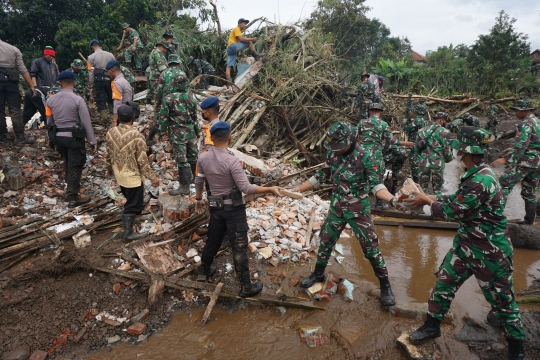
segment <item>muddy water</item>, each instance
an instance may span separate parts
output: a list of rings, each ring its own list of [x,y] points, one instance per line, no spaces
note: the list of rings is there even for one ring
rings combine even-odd
[[[325,308],[325,311],[289,309],[281,316],[274,307],[247,306],[230,313],[218,306],[214,309],[210,323],[203,329],[199,329],[196,319],[200,319],[204,309],[191,313],[176,316],[170,326],[136,347],[125,344],[113,347],[112,351],[93,354],[86,359],[254,359],[342,359],[351,354],[358,358],[405,359],[404,355],[396,348],[395,341],[401,332],[415,328],[420,324],[412,320],[393,317],[381,308],[377,298],[367,295],[379,286],[369,264],[364,258],[360,247],[354,238],[341,239],[345,260],[339,265],[333,258],[328,269],[348,279],[355,284],[354,301],[346,302],[336,295],[328,302],[319,302],[315,304]],[[434,273],[451,245],[454,232],[450,231],[417,229],[377,226],[381,241],[381,248],[386,259],[395,295],[398,302],[426,302],[435,280]],[[444,326],[443,335],[435,344],[445,359],[475,359],[466,346],[452,339],[452,335],[460,329],[463,317],[467,315],[483,323],[489,310],[487,302],[483,298],[474,279],[469,279],[459,291],[451,308],[456,320],[456,327]],[[303,325],[320,325],[328,335],[333,329],[351,344],[348,349],[338,346],[335,341],[328,345],[311,349],[299,341],[298,328]],[[515,250],[515,273],[516,289],[524,289],[532,279],[531,274],[539,276],[540,258],[537,251]],[[288,270],[287,278],[281,286],[287,295],[304,296],[298,288],[288,288],[288,279],[293,275],[303,276],[309,273],[309,266],[298,266]],[[284,268],[272,269],[261,278],[267,287],[264,291],[275,292],[280,285],[272,282],[272,275],[281,272]]]

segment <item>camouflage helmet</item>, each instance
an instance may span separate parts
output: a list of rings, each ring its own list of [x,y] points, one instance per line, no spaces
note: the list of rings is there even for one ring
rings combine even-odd
[[[444,119],[446,121],[451,121],[451,119],[449,115],[445,112],[439,111],[434,115],[434,119]]]
[[[193,56],[189,56],[187,61],[187,65],[189,65],[193,64],[194,58]]]
[[[188,80],[187,76],[184,72],[179,69],[175,68],[171,68],[173,75],[171,79],[170,88],[171,90],[182,91],[188,88]]]
[[[126,22],[124,22],[122,26],[123,31],[124,30],[131,25]]]
[[[172,32],[173,31],[169,29],[167,30],[163,33],[162,37],[166,39],[169,38],[174,38],[174,36]]]
[[[452,148],[465,153],[472,154],[484,154],[489,145],[492,140],[492,136],[490,132],[482,128],[466,126],[462,127],[457,135],[457,139],[452,140],[450,144]]]
[[[412,111],[417,114],[422,115],[426,115],[427,110],[425,106],[426,105],[418,104],[417,104],[412,107]]]
[[[173,63],[180,64],[182,63],[178,54],[172,54],[168,56],[168,63],[169,65]]]
[[[346,123],[342,121],[338,121],[328,130],[326,138],[324,144],[325,148],[332,151],[340,151],[345,149],[354,142],[357,135],[357,128]]]
[[[523,100],[518,100],[516,101],[514,106],[510,108],[511,110],[518,111],[532,111],[535,109],[532,105],[532,104],[531,100],[527,100],[521,99]]]
[[[361,79],[365,79],[363,78],[368,77],[369,79],[370,75],[369,73],[362,73],[361,78]]]
[[[81,70],[86,69],[86,66],[84,62],[80,59],[75,59],[71,65],[72,68],[75,68]]]
[[[472,118],[472,116],[469,112],[465,112],[467,113],[463,114],[462,119],[468,119]]]
[[[158,46],[162,46],[166,48],[167,49],[169,49],[170,45],[168,42],[164,41],[159,41],[161,42],[157,42],[155,46],[157,47]]]
[[[378,110],[383,111],[383,109],[382,104],[378,103],[370,103],[368,109],[369,110]]]

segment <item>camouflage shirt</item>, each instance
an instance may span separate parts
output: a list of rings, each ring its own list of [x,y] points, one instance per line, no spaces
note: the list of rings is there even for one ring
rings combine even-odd
[[[383,144],[385,149],[392,145],[399,145],[400,142],[393,135],[389,129],[388,123],[376,116],[372,116],[369,118],[360,120],[358,127],[359,138],[362,146],[370,148],[377,147],[377,150],[382,150]]]
[[[429,125],[431,123],[422,117],[416,117],[416,118],[410,121],[405,120],[402,125],[402,129],[407,135],[408,140],[412,142],[416,142],[418,139],[418,134],[419,130]]]
[[[130,70],[123,66],[120,66],[121,70],[121,72],[124,76],[124,78],[128,81],[130,85],[134,88],[136,87],[136,79],[132,72]]]
[[[470,117],[472,118],[466,119],[457,119],[448,124],[447,127],[450,131],[454,133],[458,133],[460,129],[464,126],[467,126],[480,127],[480,123],[477,117],[473,116]]]
[[[369,103],[375,102],[375,94],[376,90],[374,84],[370,82],[365,82],[367,83],[362,82],[357,88],[357,103],[364,102],[371,102]]]
[[[173,66],[163,71],[159,77],[158,83],[156,89],[156,104],[161,104],[164,97],[172,92],[176,92],[177,90],[171,87],[173,80],[178,74],[183,75],[187,80],[187,76],[183,71],[178,68]]]
[[[195,67],[197,74],[197,75],[208,74],[214,73],[215,71],[214,67],[212,65],[205,61],[200,59],[194,59],[192,63],[189,65]]]
[[[309,179],[310,183],[316,188],[325,183],[332,183],[333,187],[331,200],[330,211],[336,215],[347,219],[369,215],[370,213],[369,190],[374,194],[382,189],[386,189],[384,185],[379,183],[378,176],[378,169],[373,160],[371,152],[365,150],[356,143],[348,154],[338,155],[331,151],[328,152],[326,161],[324,167],[318,171],[314,176]]]
[[[76,76],[76,84],[74,88],[74,93],[82,97],[86,100],[88,97],[90,92],[90,88],[89,75],[87,70],[84,70],[80,69],[78,73],[75,72],[73,68],[71,68],[67,70],[74,72]]]
[[[136,30],[131,28],[126,35],[126,39],[130,44],[130,46],[132,46],[136,38],[138,39],[136,47],[138,49],[142,49],[143,47],[140,37],[137,31]]]
[[[448,138],[449,131],[439,125],[434,123],[421,129],[418,133],[418,140],[420,141],[425,139],[427,142],[427,146],[424,150],[420,151],[417,143],[414,147],[415,153],[419,155],[418,160],[419,166],[423,168],[440,168],[444,167],[445,163],[451,161],[453,157],[452,152]]]
[[[197,115],[198,110],[196,98],[191,91],[187,90],[186,91],[170,93],[164,97],[162,103],[158,116],[158,122],[159,124],[158,133],[163,134],[170,128],[186,126],[186,125],[194,127],[196,135],[199,136],[201,132],[200,128],[198,124]]]
[[[533,113],[524,118],[518,128],[518,132],[516,134],[514,147],[503,157],[508,161],[508,165],[512,167],[516,166],[530,168],[540,168],[540,121]]]
[[[164,53],[160,50],[158,48],[154,48],[150,54],[148,59],[149,65],[148,80],[158,80],[160,75],[164,70],[168,68],[167,64],[167,60]]]
[[[58,81],[56,81],[50,88],[47,94],[46,100],[47,99],[48,99],[52,96],[60,92],[61,91],[61,87]]]
[[[431,204],[431,211],[434,217],[443,218],[448,221],[458,221],[460,226],[454,239],[453,248],[460,248],[467,254],[477,259],[489,259],[493,260],[507,258],[513,251],[507,227],[507,218],[503,215],[504,209],[504,201],[500,186],[492,170],[486,164],[482,163],[464,172],[460,178],[460,185],[457,193],[450,195],[438,196],[436,201]]]

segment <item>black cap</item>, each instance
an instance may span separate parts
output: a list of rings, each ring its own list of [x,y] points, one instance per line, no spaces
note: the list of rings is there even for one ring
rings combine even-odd
[[[249,23],[250,21],[243,18],[241,18],[238,20],[238,24],[243,23]]]
[[[122,122],[129,122],[131,121],[133,116],[134,116],[134,112],[131,106],[127,105],[122,105],[117,109],[118,119]]]

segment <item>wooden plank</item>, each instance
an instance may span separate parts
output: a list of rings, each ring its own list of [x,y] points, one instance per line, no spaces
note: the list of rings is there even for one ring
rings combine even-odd
[[[223,283],[220,282],[216,287],[209,302],[204,314],[202,318],[200,323],[200,327],[203,328],[206,324],[213,308],[215,305],[223,286]]]
[[[455,223],[443,222],[439,222],[417,221],[404,221],[403,224],[404,227],[411,227],[432,228],[454,230],[455,230],[459,228],[459,224]]]
[[[373,220],[374,225],[394,226],[399,226],[403,224],[403,222],[387,220]]]
[[[384,217],[400,218],[407,219],[418,219],[425,220],[444,221],[444,219],[433,217],[429,215],[412,215],[412,214],[399,211],[395,210],[378,210],[372,209],[371,212],[372,215],[376,215]]]
[[[148,268],[151,272],[156,274],[165,275],[183,268],[185,266],[174,257],[171,249],[167,246],[162,247],[156,246],[152,247],[147,243],[134,247],[135,251],[136,251],[141,263]]]

